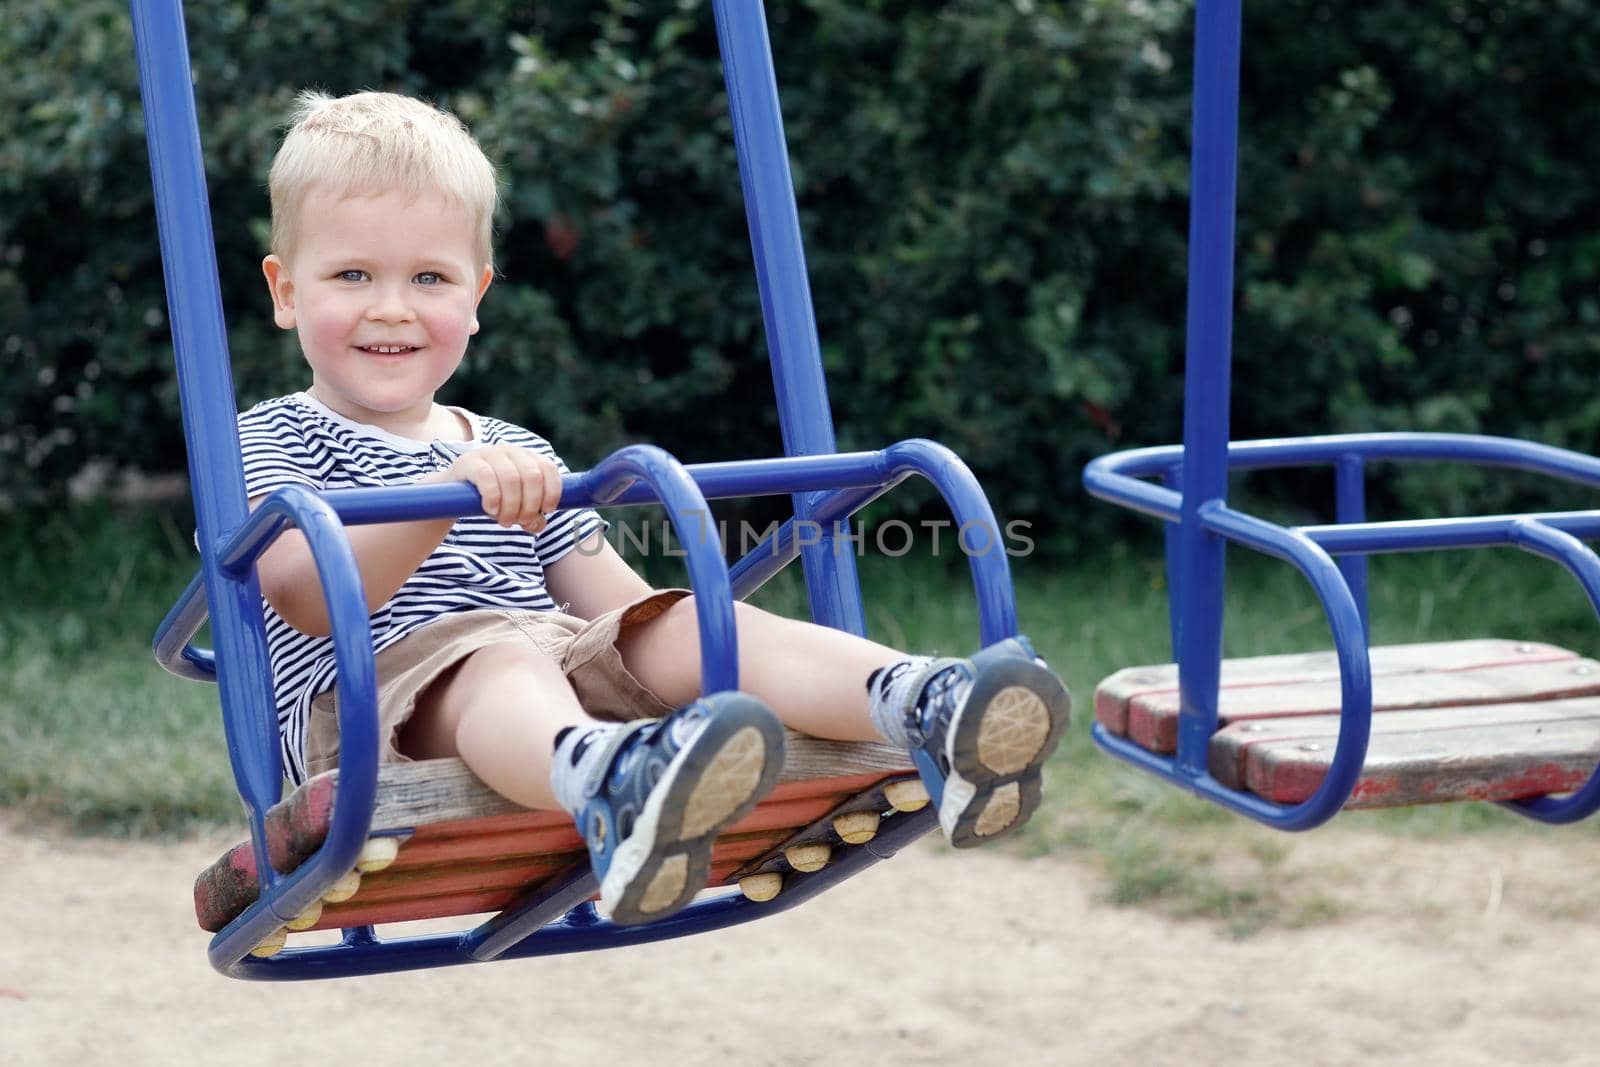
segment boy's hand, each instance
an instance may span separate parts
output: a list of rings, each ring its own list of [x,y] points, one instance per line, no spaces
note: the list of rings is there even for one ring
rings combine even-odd
[[[447,470],[424,476],[417,484],[434,484],[453,481],[468,481],[478,489],[485,513],[504,526],[516,525],[536,534],[546,526],[548,514],[557,510],[562,489],[560,472],[551,460],[529,449],[511,445],[491,445],[473,449],[460,456]]]

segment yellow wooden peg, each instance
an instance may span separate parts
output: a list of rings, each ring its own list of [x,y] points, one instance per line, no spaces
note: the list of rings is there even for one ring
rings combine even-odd
[[[371,837],[366,841],[356,862],[356,868],[363,873],[371,873],[383,870],[394,862],[400,847],[400,840],[394,836]]]
[[[808,873],[822,869],[828,863],[831,856],[831,846],[824,843],[806,843],[792,846],[785,850],[785,856],[791,867],[797,871]]]
[[[775,898],[782,889],[783,879],[780,873],[766,872],[745,876],[739,880],[739,888],[746,898],[755,902],[763,902]]]
[[[916,811],[927,805],[930,799],[926,789],[919,779],[908,779],[889,784],[884,788],[885,798],[896,811],[907,813]]]
[[[287,931],[281,927],[261,941],[251,950],[250,955],[260,958],[268,958],[279,952],[286,945]]]
[[[362,874],[357,870],[352,870],[330,886],[323,894],[322,899],[329,903],[340,903],[351,899],[359,889]]]
[[[878,813],[870,811],[858,811],[841,814],[833,819],[834,830],[845,843],[853,845],[862,844],[872,839],[878,831],[880,820]]]
[[[319,921],[323,908],[323,902],[319,900],[314,902],[298,916],[286,924],[287,929],[291,931],[302,931],[310,929]]]

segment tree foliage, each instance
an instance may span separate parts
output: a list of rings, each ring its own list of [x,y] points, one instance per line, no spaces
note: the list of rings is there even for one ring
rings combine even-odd
[[[775,0],[767,4],[826,367],[843,447],[872,447],[911,435],[939,438],[967,456],[1006,513],[1082,529],[1081,463],[1106,449],[1176,440],[1180,432],[1192,7],[1174,0],[942,0]],[[653,440],[694,461],[781,452],[711,10],[698,0],[536,4],[507,0],[190,0],[188,20],[236,381],[242,403],[304,384],[292,339],[272,328],[258,267],[266,234],[265,172],[293,92],[310,84],[338,93],[375,86],[425,95],[459,112],[502,165],[497,282],[484,305],[483,329],[449,397],[541,428],[580,467],[625,441]],[[1600,9],[1582,0],[1281,0],[1247,4],[1233,419],[1235,436],[1407,428],[1496,432],[1596,451],[1600,393],[1588,387],[1600,350],[1600,140]],[[153,470],[181,466],[181,443],[127,12],[120,0],[11,8],[0,32],[0,338],[0,486],[14,493],[54,484],[96,456]],[[1471,480],[1431,478],[1389,487],[1427,505],[1459,506]]]

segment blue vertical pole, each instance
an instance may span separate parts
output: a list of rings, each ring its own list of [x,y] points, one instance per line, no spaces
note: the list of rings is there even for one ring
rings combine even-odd
[[[785,449],[790,456],[822,455],[837,451],[819,346],[766,22],[761,0],[715,0],[713,5]],[[813,516],[821,493],[801,493],[792,497],[802,540],[801,556],[815,621],[862,635],[866,630],[853,545],[839,535],[849,532],[849,521],[818,526]]]
[[[1181,642],[1180,634],[1182,616],[1179,597],[1180,573],[1180,526],[1171,522],[1162,522],[1164,553],[1165,575],[1167,585],[1170,655],[1174,663],[1178,659]],[[1174,466],[1163,475],[1163,484],[1182,495],[1183,485],[1181,466]]]
[[[241,797],[253,821],[280,797],[281,778],[276,722],[257,583],[222,579],[216,551],[226,536],[241,525],[248,513],[238,441],[228,350],[182,10],[179,0],[133,0],[131,7],[166,286],[205,586],[208,599],[229,751]],[[264,853],[257,856],[258,868],[267,874]],[[259,853],[265,836],[256,834]]]
[[[1339,457],[1335,467],[1336,521],[1340,523],[1364,523],[1366,516],[1364,485],[1364,461],[1361,455],[1353,453]],[[1370,626],[1368,601],[1367,556],[1359,553],[1339,556],[1337,563],[1353,596],[1363,628],[1370,644]]]
[[[1223,631],[1224,541],[1202,528],[1199,511],[1208,503],[1226,501],[1227,483],[1241,13],[1241,0],[1198,0],[1196,29],[1186,355],[1183,498],[1179,539],[1179,601],[1183,617],[1178,631],[1181,705],[1178,762],[1181,772],[1196,778],[1207,773],[1207,748],[1215,729]]]

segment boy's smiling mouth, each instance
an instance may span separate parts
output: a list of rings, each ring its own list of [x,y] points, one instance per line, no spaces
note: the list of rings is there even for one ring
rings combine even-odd
[[[386,355],[401,355],[419,350],[420,346],[399,344],[371,344],[354,346],[360,350],[369,354]]]

